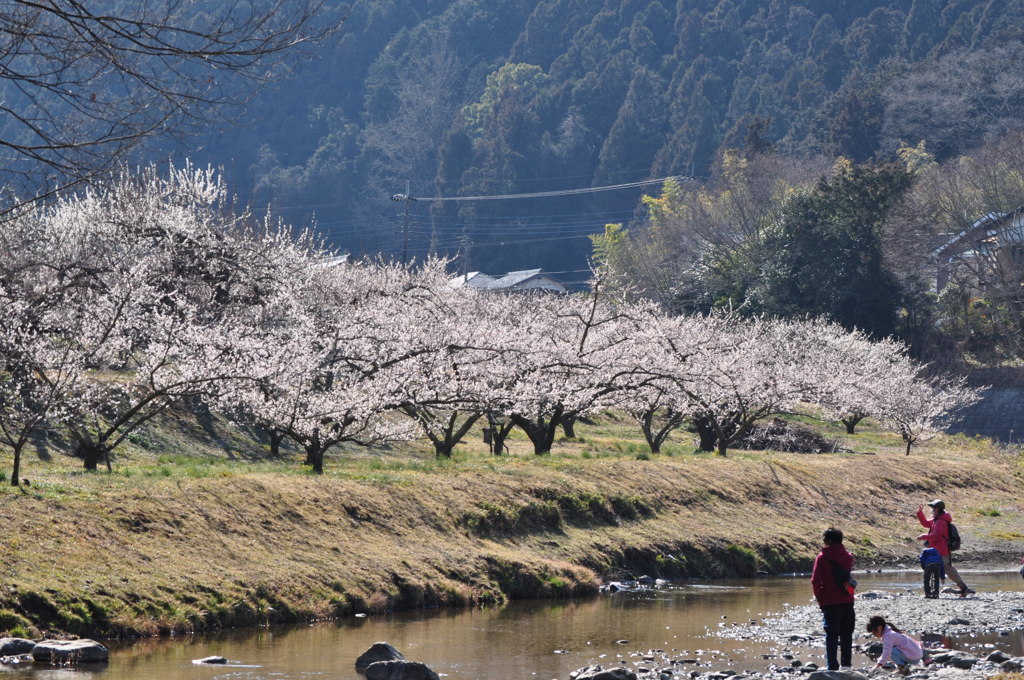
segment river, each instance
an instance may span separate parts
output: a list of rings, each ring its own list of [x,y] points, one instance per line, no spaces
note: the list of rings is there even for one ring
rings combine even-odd
[[[376,641],[389,641],[410,660],[423,661],[442,676],[455,680],[567,680],[571,671],[593,663],[615,665],[621,657],[636,662],[638,653],[660,648],[675,658],[692,660],[696,669],[764,670],[769,663],[788,663],[777,656],[786,651],[759,643],[721,639],[708,633],[722,626],[744,623],[781,610],[787,604],[808,604],[811,598],[807,575],[746,580],[684,581],[646,592],[621,592],[578,601],[519,602],[502,608],[396,613],[305,625],[219,633],[112,645],[110,663],[98,669],[80,670],[0,667],[3,677],[30,675],[32,680],[284,680],[358,680],[354,660]],[[982,635],[951,640],[959,648],[982,654],[995,647],[1017,656],[1024,655],[1024,631],[1007,635]],[[964,577],[980,591],[1024,590],[1024,580],[1015,572],[965,572]],[[920,587],[920,571],[858,574],[861,589]],[[191,660],[213,655],[227,657],[227,666],[194,665]],[[799,660],[820,662],[820,650],[803,649],[793,650]],[[951,613],[955,613],[956,601],[949,596]],[[867,657],[855,659],[855,666],[867,663]]]

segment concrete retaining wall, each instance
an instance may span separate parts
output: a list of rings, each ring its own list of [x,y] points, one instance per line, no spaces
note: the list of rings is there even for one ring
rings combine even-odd
[[[1024,389],[1019,388],[997,387],[988,390],[979,402],[962,413],[958,422],[947,430],[952,433],[962,432],[971,435],[990,437],[1002,442],[1024,442]]]

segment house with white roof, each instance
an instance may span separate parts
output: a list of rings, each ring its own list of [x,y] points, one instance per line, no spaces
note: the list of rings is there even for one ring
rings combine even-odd
[[[940,292],[952,281],[956,280],[967,287],[980,292],[996,281],[1004,284],[1009,281],[1021,283],[1024,272],[1024,205],[1008,213],[991,213],[981,218],[968,228],[954,235],[932,252],[932,258],[936,267],[935,291]]]
[[[497,276],[488,275],[481,272],[473,272],[453,278],[448,282],[450,287],[465,287],[498,292],[513,292],[536,291],[567,294],[568,290],[564,284],[553,277],[544,273],[539,269],[534,269],[509,272],[505,275]]]

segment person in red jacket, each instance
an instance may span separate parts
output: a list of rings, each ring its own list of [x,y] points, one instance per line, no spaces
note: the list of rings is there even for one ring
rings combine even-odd
[[[945,511],[945,503],[939,499],[935,499],[928,504],[932,510],[932,518],[927,518],[923,510],[923,505],[919,505],[917,512],[917,517],[922,526],[928,529],[928,532],[918,536],[916,540],[924,540],[929,542],[936,550],[942,558],[944,568],[946,573],[960,588],[960,597],[964,598],[968,593],[973,592],[965,583],[951,562],[951,554],[947,543],[949,532],[948,526],[952,521],[951,515]]]
[[[854,560],[843,544],[843,531],[830,527],[823,534],[824,545],[814,561],[811,579],[812,590],[822,612],[825,635],[827,670],[839,670],[841,666],[847,668],[852,666],[852,641],[855,624],[854,599],[853,595],[855,583],[850,576]]]

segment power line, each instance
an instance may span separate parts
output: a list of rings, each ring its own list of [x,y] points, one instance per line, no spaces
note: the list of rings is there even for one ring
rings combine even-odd
[[[405,203],[401,257],[404,262],[411,253],[454,249],[463,252],[462,258],[468,258],[467,250],[472,244],[472,232],[478,231],[489,238],[489,242],[477,245],[483,247],[492,247],[587,238],[601,231],[602,227],[616,216],[632,215],[634,211],[608,211],[600,213],[573,213],[541,216],[547,218],[554,217],[577,218],[557,222],[549,221],[543,222],[531,221],[530,216],[515,215],[515,221],[500,224],[493,221],[504,218],[496,216],[484,216],[480,218],[459,218],[440,216],[433,216],[431,228],[436,240],[429,246],[411,247],[408,241],[413,224],[409,210],[410,202],[459,202],[541,198],[588,194],[642,187],[673,180],[683,181],[696,179],[684,176],[670,176],[661,178],[594,187],[511,194],[443,197],[412,197],[407,182],[406,193],[393,195],[390,199]],[[336,228],[326,230],[335,234],[348,229],[359,229],[355,220],[340,220],[333,223]],[[541,238],[514,238],[552,231],[561,235]],[[279,210],[314,206],[279,206]],[[379,224],[369,230],[378,231],[387,228]],[[331,226],[330,221],[316,225],[320,228]],[[316,207],[327,207],[334,204],[324,203]],[[378,252],[388,252],[394,249],[379,249]],[[364,238],[369,235],[364,232],[360,235]]]
[[[474,228],[474,233],[485,236],[491,236],[507,232],[512,233],[551,232],[561,232],[584,231],[599,229],[603,231],[604,222],[590,221],[589,222],[569,223],[560,224],[556,223],[526,224],[517,225],[513,224],[504,225],[487,228]],[[439,225],[434,231],[439,234],[450,233],[462,233],[463,227],[473,225]]]
[[[661,183],[671,179],[682,181],[701,181],[697,177],[677,175],[662,178],[595,187],[588,187],[575,189],[543,192],[512,194],[462,197],[416,197],[416,199],[424,202],[437,201],[461,201],[510,199],[557,196],[592,193],[637,187]],[[271,213],[286,210],[334,207],[341,205],[348,205],[348,202],[326,202],[324,203],[313,203],[271,206]],[[580,175],[546,179],[542,178],[528,178],[520,179],[521,182],[534,181],[547,181],[587,177]]]
[[[634,211],[623,211],[619,214],[611,213],[579,213],[565,216],[573,218],[562,221],[541,221],[538,216],[526,216],[508,217],[488,222],[480,221],[476,218],[430,218],[430,227],[440,233],[447,231],[460,231],[464,228],[469,227],[480,233],[489,234],[506,231],[556,230],[578,228],[601,228],[609,222],[623,222],[624,218],[633,216]],[[345,221],[324,221],[315,223],[318,228],[335,233],[369,229],[367,228],[388,229],[394,228],[389,224],[382,223],[374,227],[363,221]],[[422,226],[422,217],[417,217],[414,224]]]
[[[432,220],[462,220],[477,223],[483,223],[488,221],[507,220],[541,219],[558,218],[591,217],[606,215],[610,217],[617,215],[631,215],[635,212],[632,208],[628,210],[610,210],[598,212],[582,212],[539,214],[528,214],[518,213],[506,215],[479,215],[471,217],[461,217],[449,215],[443,215],[431,216]],[[423,198],[425,202],[431,200]]]
[[[552,197],[592,193],[632,188],[662,183],[669,180],[685,180],[694,178],[679,176],[671,176],[663,178],[606,186],[542,192],[511,194],[456,197],[424,197],[418,200],[434,202],[457,202],[529,198]]]

